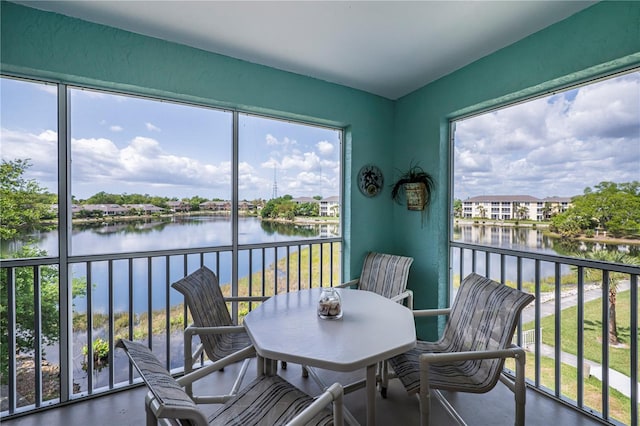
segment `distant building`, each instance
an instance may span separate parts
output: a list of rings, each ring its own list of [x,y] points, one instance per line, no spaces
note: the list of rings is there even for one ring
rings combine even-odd
[[[159,213],[164,212],[164,209],[151,204],[126,204],[122,206],[128,210],[128,211],[135,210],[135,211],[146,215],[147,214]]]
[[[238,209],[242,211],[244,211],[255,210],[256,208],[255,204],[252,203],[247,201],[240,201],[238,204]]]
[[[542,199],[526,195],[483,195],[469,198],[463,201],[463,205],[462,218],[485,218],[495,220],[513,220],[517,219],[524,220],[542,221],[548,219],[554,215],[566,211],[571,204],[571,198],[567,197],[550,197]]]
[[[338,217],[340,212],[340,206],[339,201],[340,201],[338,196],[333,196],[325,198],[320,200],[319,212],[320,216],[325,216]]]
[[[297,204],[314,203],[318,204],[320,201],[314,198],[308,197],[296,197],[298,198],[293,198],[291,201]]]
[[[98,211],[102,213],[102,215],[107,216],[125,215],[129,210],[118,204],[83,204],[78,206],[80,208],[76,210],[72,206],[72,212],[78,212],[82,210],[89,211]]]
[[[170,210],[174,212],[183,212],[190,211],[191,207],[189,203],[182,201],[169,201],[168,200],[167,205]]]
[[[200,203],[199,206],[201,210],[224,211],[231,211],[231,201],[205,201],[207,202]]]

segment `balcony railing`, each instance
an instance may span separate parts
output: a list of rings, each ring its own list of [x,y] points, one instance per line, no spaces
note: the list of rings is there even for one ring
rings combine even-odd
[[[119,336],[148,341],[154,352],[169,368],[178,371],[182,368],[182,329],[189,319],[180,295],[170,288],[170,284],[201,265],[206,265],[218,274],[225,295],[235,299],[229,306],[235,321],[240,323],[244,315],[260,302],[247,300],[310,287],[330,286],[341,282],[341,239],[324,239],[238,246],[233,257],[233,247],[69,257],[64,264],[57,257],[2,261],[0,278],[9,284],[7,294],[0,295],[8,322],[9,345],[1,361],[7,365],[8,376],[3,391],[2,418],[9,418],[124,388],[133,384],[133,374],[126,360],[112,347]],[[451,242],[453,292],[460,278],[474,271],[536,295],[536,302],[525,311],[515,339],[528,350],[527,367],[528,385],[566,405],[613,424],[638,425],[638,267],[583,259]],[[617,290],[616,318],[621,344],[608,344],[608,325],[613,314],[608,302],[613,287]],[[27,291],[32,299],[28,306],[17,307],[17,293]],[[31,392],[28,396],[17,394],[26,382]],[[32,348],[15,356],[16,348]],[[56,300],[55,311],[51,312],[51,297]],[[28,318],[17,316],[16,312],[28,312]],[[50,338],[51,329],[57,330],[56,338]],[[52,297],[52,281],[56,288]],[[69,284],[59,287],[57,282]]]
[[[341,238],[330,238],[238,246],[234,257],[232,247],[224,247],[69,257],[66,263],[57,258],[9,259],[2,261],[0,277],[5,283],[6,293],[0,295],[3,308],[0,314],[6,317],[8,344],[0,358],[7,375],[2,388],[2,418],[9,418],[133,385],[133,373],[128,362],[114,347],[117,338],[124,337],[148,342],[154,352],[171,370],[180,371],[183,367],[183,344],[182,329],[190,321],[181,295],[169,285],[204,264],[217,273],[224,294],[232,300],[229,304],[232,317],[237,323],[265,297],[306,288],[338,285],[341,281]]]
[[[529,387],[545,393],[560,402],[612,424],[638,426],[638,279],[640,267],[586,259],[505,249],[451,241],[452,290],[454,294],[461,277],[476,272],[535,295],[535,302],[523,312],[515,341],[528,350],[527,367],[527,381]],[[614,325],[618,335],[617,342],[610,341],[610,335]]]

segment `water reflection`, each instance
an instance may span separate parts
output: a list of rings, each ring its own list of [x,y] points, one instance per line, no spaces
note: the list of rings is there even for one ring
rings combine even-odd
[[[564,240],[546,235],[543,228],[503,226],[491,226],[456,224],[454,228],[454,241],[477,244],[516,250],[531,251],[539,253],[547,253],[563,255],[571,255],[572,253],[597,250],[623,251],[633,256],[640,256],[640,241],[636,244],[610,244],[599,242]]]
[[[498,226],[466,225],[455,224],[454,229],[454,241],[537,253],[554,254],[575,257],[577,253],[584,253],[603,250],[612,251],[621,251],[631,256],[640,257],[640,244],[610,244],[593,241],[572,241],[555,238],[545,234],[544,229],[528,227]],[[479,252],[475,254],[474,260],[472,250],[463,250],[463,272],[460,271],[460,250],[456,249],[452,251],[452,268],[454,276],[465,276],[470,273],[474,264],[476,272],[488,276],[493,279],[500,280],[503,270],[506,281],[516,281],[518,269],[517,258],[513,256],[506,256],[502,257],[498,254]],[[531,259],[522,259],[521,264],[522,281],[533,281],[536,271],[536,262]],[[555,264],[548,262],[540,262],[540,274],[542,279],[555,276]],[[567,265],[561,267],[561,275],[565,275],[575,272]]]

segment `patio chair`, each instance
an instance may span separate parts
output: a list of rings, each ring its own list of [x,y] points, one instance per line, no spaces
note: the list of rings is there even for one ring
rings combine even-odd
[[[396,255],[372,252],[369,252],[364,261],[362,271],[360,277],[351,281],[339,285],[338,288],[356,288],[363,290],[371,291],[395,301],[402,301],[406,299],[407,306],[412,310],[413,299],[413,295],[411,291],[406,289],[408,278],[409,270],[413,262],[413,258]]]
[[[145,398],[146,426],[161,424],[198,426],[213,425],[241,425],[245,426],[258,425],[270,426],[279,425],[295,426],[310,425],[343,425],[343,391],[339,384],[335,383],[315,399],[300,390],[279,376],[260,376],[254,380],[211,415],[200,410],[197,404],[188,396],[183,387],[206,375],[203,368],[175,380],[145,344],[122,339],[115,345],[123,349],[149,389]],[[212,363],[218,369],[230,363],[224,359]],[[333,410],[328,407],[332,402]]]
[[[223,295],[220,289],[216,274],[204,266],[187,276],[175,282],[171,286],[183,295],[194,322],[184,330],[184,370],[186,375],[194,369],[194,365],[204,352],[210,361],[218,361],[235,354],[243,355],[237,361],[243,360],[243,364],[229,394],[211,396],[193,396],[192,385],[187,385],[185,390],[190,397],[198,403],[222,403],[234,396],[237,392],[246,373],[251,357],[255,356],[251,341],[243,326],[233,324]],[[200,342],[192,353],[192,341],[194,334],[199,336]]]
[[[395,373],[409,393],[419,392],[421,425],[429,425],[431,392],[460,424],[466,424],[438,390],[480,393],[489,392],[500,379],[515,395],[515,425],[524,425],[525,411],[525,351],[511,343],[522,309],[533,300],[534,296],[506,286],[472,272],[462,281],[456,297],[450,309],[442,309],[414,311],[415,317],[439,315],[449,315],[442,337],[436,342],[418,341],[414,349],[389,360]],[[515,379],[503,374],[505,358],[515,358]]]

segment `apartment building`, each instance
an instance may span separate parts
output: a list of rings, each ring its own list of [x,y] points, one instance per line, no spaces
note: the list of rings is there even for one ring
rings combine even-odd
[[[527,195],[483,195],[469,198],[463,201],[462,218],[484,218],[498,220],[526,220],[541,221],[550,219],[554,215],[566,211],[571,202],[571,197],[548,197],[542,199]]]

